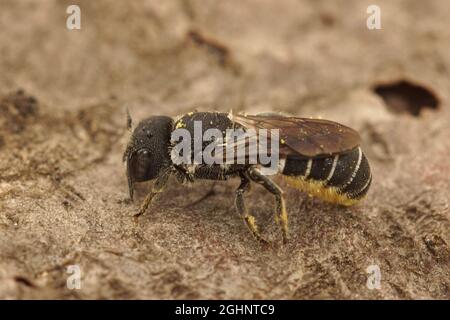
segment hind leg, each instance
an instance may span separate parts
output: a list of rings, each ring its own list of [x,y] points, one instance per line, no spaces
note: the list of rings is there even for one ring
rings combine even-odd
[[[288,217],[283,196],[283,192],[281,188],[274,182],[266,176],[261,174],[258,169],[252,167],[249,171],[249,177],[254,181],[262,185],[267,190],[275,196],[276,204],[275,219],[276,223],[280,226],[282,232],[283,238],[283,242],[287,243],[288,237]]]

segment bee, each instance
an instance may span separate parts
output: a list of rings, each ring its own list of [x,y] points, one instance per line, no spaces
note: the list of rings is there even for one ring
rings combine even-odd
[[[278,129],[279,149],[279,161],[276,172],[282,175],[289,185],[324,201],[340,205],[349,206],[359,202],[368,192],[372,179],[369,163],[360,146],[361,139],[357,131],[338,123],[326,120],[294,117],[271,113],[252,115],[235,115],[231,113],[209,112],[192,112],[181,116],[176,120],[166,116],[152,116],[140,122],[133,131],[123,157],[126,167],[130,198],[133,199],[134,182],[154,180],[153,186],[144,200],[135,218],[145,213],[155,196],[163,192],[170,176],[175,176],[180,183],[192,182],[198,179],[223,180],[234,177],[240,178],[240,184],[235,193],[235,205],[237,212],[255,238],[264,244],[268,243],[261,235],[258,229],[255,216],[250,213],[245,202],[245,195],[249,190],[251,182],[258,183],[274,196],[275,204],[274,217],[281,230],[284,242],[288,241],[288,216],[282,189],[268,176],[261,173],[261,163],[237,162],[230,164],[177,164],[172,161],[171,152],[175,145],[171,135],[176,128],[183,128],[194,135],[196,121],[201,123],[202,134],[209,129],[219,129],[224,135],[227,129],[255,130],[268,129]],[[243,142],[236,139],[224,142],[234,148]],[[128,113],[128,128],[132,126],[131,118]],[[251,155],[247,152],[244,157],[248,159]]]

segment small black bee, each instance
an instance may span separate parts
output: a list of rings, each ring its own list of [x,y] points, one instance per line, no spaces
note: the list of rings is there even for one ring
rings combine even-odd
[[[162,192],[170,175],[175,176],[181,183],[192,182],[196,179],[225,180],[230,177],[240,177],[241,183],[236,191],[235,207],[238,213],[243,219],[254,236],[263,243],[268,243],[260,236],[254,216],[249,213],[244,202],[244,194],[249,190],[251,181],[259,183],[275,196],[275,219],[281,228],[284,242],[288,237],[288,218],[282,189],[267,176],[262,174],[260,164],[194,164],[190,165],[176,164],[171,160],[171,151],[174,146],[171,135],[176,128],[185,128],[194,136],[194,121],[201,121],[203,133],[209,129],[216,128],[225,134],[227,129],[257,130],[262,129],[279,129],[279,159],[278,173],[282,174],[290,185],[325,201],[346,206],[355,204],[365,196],[370,186],[372,178],[368,161],[360,147],[360,135],[354,130],[332,121],[284,116],[279,114],[237,115],[215,112],[192,112],[182,116],[177,120],[164,116],[153,116],[139,123],[133,132],[123,157],[126,167],[130,196],[133,200],[134,183],[151,180],[155,180],[152,189],[146,197],[136,217],[142,215],[147,209],[155,195]],[[131,119],[128,114],[128,127],[131,128]]]

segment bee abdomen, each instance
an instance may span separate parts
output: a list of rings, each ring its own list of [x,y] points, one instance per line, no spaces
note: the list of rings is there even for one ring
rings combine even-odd
[[[372,178],[368,161],[360,147],[357,147],[350,152],[322,158],[301,159],[287,157],[282,173],[289,184],[301,190],[328,202],[336,203],[344,205],[353,205],[365,196],[370,186]]]

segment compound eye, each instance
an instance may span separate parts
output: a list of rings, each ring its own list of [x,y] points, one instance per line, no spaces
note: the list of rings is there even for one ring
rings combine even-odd
[[[133,179],[138,182],[143,181],[149,180],[148,174],[150,165],[151,165],[151,158],[149,150],[145,149],[142,149],[137,151],[135,155],[131,158],[131,164],[130,168]]]
[[[149,151],[146,149],[141,149],[137,151],[138,156],[145,158],[143,157],[149,157]]]

